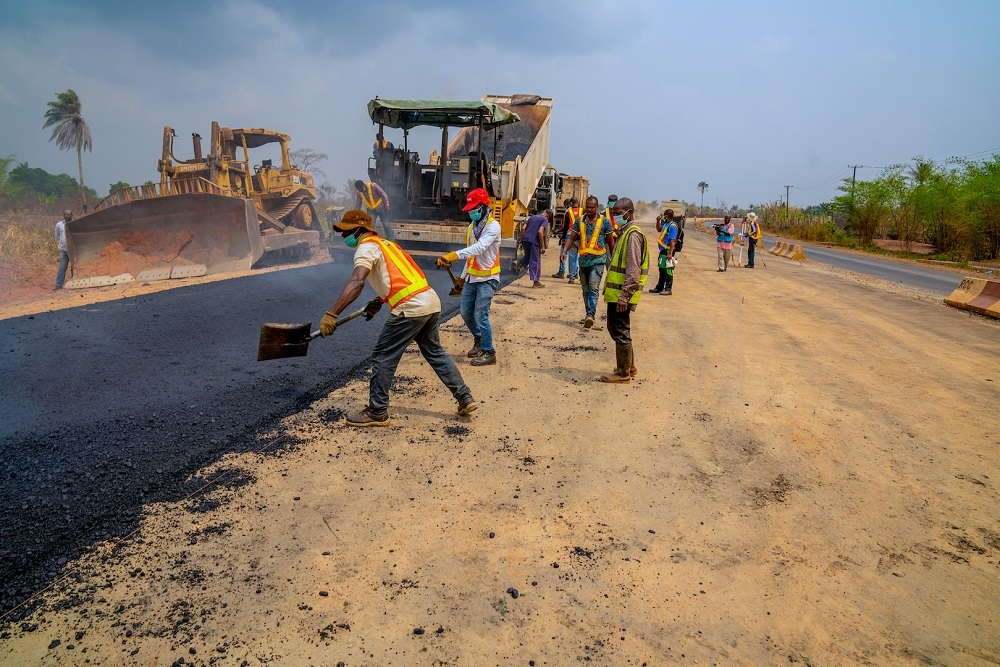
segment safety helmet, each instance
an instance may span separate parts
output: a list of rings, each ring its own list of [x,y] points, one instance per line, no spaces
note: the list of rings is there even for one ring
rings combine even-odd
[[[747,217],[750,219],[756,220],[757,216],[756,217],[756,213],[751,211],[751,212],[748,213]]]
[[[466,200],[466,204],[462,211],[466,212],[475,208],[479,205],[489,205],[489,196],[485,189],[481,188],[477,188],[470,191],[467,195]]]

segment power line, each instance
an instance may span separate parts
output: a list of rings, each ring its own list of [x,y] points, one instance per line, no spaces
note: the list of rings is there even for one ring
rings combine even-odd
[[[843,167],[832,175],[813,185],[807,187],[797,186],[800,190],[810,190],[823,189],[827,187],[838,180],[841,174],[848,170],[851,167]]]

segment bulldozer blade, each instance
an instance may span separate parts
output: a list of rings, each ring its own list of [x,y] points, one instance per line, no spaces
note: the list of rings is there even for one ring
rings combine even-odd
[[[134,280],[150,280],[187,277],[234,271],[247,271],[264,254],[255,204],[250,200],[206,193],[188,193],[122,203],[84,216],[66,224],[67,248],[74,271],[72,280],[66,282],[65,287],[76,288],[112,284]]]

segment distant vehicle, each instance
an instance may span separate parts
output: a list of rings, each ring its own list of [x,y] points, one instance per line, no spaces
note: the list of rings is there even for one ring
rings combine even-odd
[[[684,228],[687,206],[683,201],[670,199],[666,200],[661,200],[660,207],[660,215],[669,208],[674,211],[674,220],[680,229]]]

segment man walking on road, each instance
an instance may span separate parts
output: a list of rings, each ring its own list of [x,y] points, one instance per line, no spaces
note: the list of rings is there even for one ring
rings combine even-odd
[[[552,216],[552,210],[546,210],[542,213],[533,215],[526,222],[520,241],[523,248],[528,272],[534,288],[540,288],[545,286],[540,282],[541,266],[541,254],[545,253],[545,243],[547,230]]]
[[[561,252],[560,257],[559,271],[551,276],[555,278],[567,278],[567,256],[568,258],[568,284],[573,284],[579,273],[578,256],[577,246],[573,245],[567,254]],[[564,245],[571,232],[575,229],[579,220],[582,216],[578,198],[572,197],[564,214],[562,231],[560,235],[560,246]]]
[[[634,205],[629,198],[621,198],[615,204],[613,213],[620,222],[619,233],[608,269],[608,275],[605,287],[605,301],[607,305],[607,328],[615,344],[616,354],[616,367],[614,373],[598,378],[604,383],[629,383],[631,378],[637,375],[630,331],[630,313],[635,310],[647,278],[649,258],[646,239],[635,221]]]
[[[755,250],[756,245],[762,238],[762,233],[755,212],[749,212],[746,219],[746,226],[745,233],[748,240],[748,259],[745,268],[754,268]]]
[[[63,219],[59,220],[55,225],[54,232],[60,257],[55,286],[52,291],[62,290],[64,283],[69,261],[66,240],[65,223],[72,221],[73,215],[71,210],[65,210],[63,214]]]
[[[441,346],[439,334],[440,299],[415,261],[394,242],[382,239],[373,230],[371,217],[361,210],[350,210],[333,228],[343,236],[348,247],[355,248],[353,273],[337,299],[320,321],[320,335],[329,336],[336,330],[338,317],[361,293],[366,281],[391,311],[373,350],[369,403],[365,408],[346,417],[346,423],[353,427],[388,426],[390,422],[388,413],[389,391],[396,369],[404,351],[411,342],[416,341],[421,354],[458,401],[458,414],[468,415],[478,407],[452,358]]]
[[[724,219],[724,223],[715,225],[717,237],[718,272],[726,271],[732,260],[732,247],[735,234],[735,227],[731,220],[731,216],[726,215]]]
[[[600,285],[603,275],[608,251],[614,251],[614,241],[609,219],[598,214],[598,200],[594,195],[587,198],[584,215],[575,228],[571,230],[560,255],[561,260],[565,257],[567,250],[574,247],[579,243],[579,273],[585,309],[585,318],[582,325],[587,329],[592,328],[595,320]]]
[[[677,224],[673,221],[674,213],[672,209],[666,209],[656,223],[656,228],[659,233],[658,240],[659,257],[658,262],[659,278],[656,286],[649,292],[668,295],[672,295],[673,275],[673,265],[679,230]]]
[[[462,274],[464,285],[462,289],[461,315],[474,338],[474,346],[467,354],[473,366],[493,365],[497,363],[489,315],[493,296],[499,289],[501,231],[499,223],[491,216],[488,193],[483,188],[477,188],[467,193],[467,202],[463,210],[468,213],[472,221],[467,231],[467,247],[441,256],[437,261],[438,266],[449,266],[460,259],[466,260]]]

